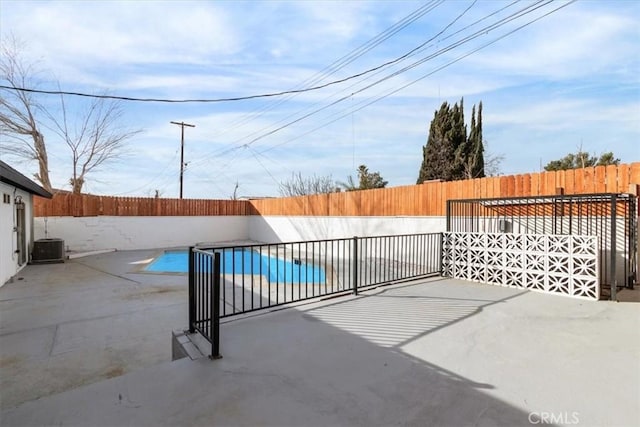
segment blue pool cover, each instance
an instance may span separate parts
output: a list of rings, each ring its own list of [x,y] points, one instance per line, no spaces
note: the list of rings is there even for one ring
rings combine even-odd
[[[273,283],[309,283],[324,284],[326,279],[324,268],[293,260],[291,261],[278,258],[247,249],[227,249],[222,252],[221,263],[221,271],[226,274],[243,274],[264,275]],[[146,267],[144,271],[155,272],[165,272],[184,273],[188,272],[188,251],[168,251],[158,257]]]

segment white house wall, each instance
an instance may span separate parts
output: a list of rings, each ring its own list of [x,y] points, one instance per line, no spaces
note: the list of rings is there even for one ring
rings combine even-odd
[[[16,226],[15,203],[16,197],[20,196],[25,204],[25,221],[26,219],[25,234],[28,252],[30,255],[33,239],[31,216],[32,218],[32,197],[30,193],[16,188],[5,183],[0,182],[0,196],[6,194],[10,195],[10,203],[6,204],[4,200],[0,199],[0,287],[4,284],[23,268],[27,264],[18,265],[19,256],[16,252],[17,248],[17,235]]]
[[[216,242],[248,239],[248,216],[182,216],[159,217],[95,216],[97,217],[35,217],[35,238],[60,238],[64,240],[67,250],[79,252],[110,249],[125,250],[144,249],[187,246],[205,242]]]

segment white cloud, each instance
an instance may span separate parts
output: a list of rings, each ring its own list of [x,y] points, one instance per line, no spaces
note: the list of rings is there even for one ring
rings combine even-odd
[[[224,10],[211,3],[198,2],[184,3],[154,2],[128,2],[31,2],[21,7],[4,5],[14,21],[11,29],[33,44],[35,50],[51,62],[59,61],[98,67],[108,65],[134,63],[183,63],[200,62],[211,55],[230,55],[238,49],[238,40]]]
[[[216,104],[126,104],[126,122],[146,130],[131,143],[132,156],[94,175],[88,186],[89,191],[116,194],[150,194],[158,188],[167,196],[177,196],[180,130],[168,121],[193,122],[197,127],[186,130],[185,161],[189,161],[185,181],[187,197],[229,197],[237,180],[244,195],[277,195],[277,182],[295,171],[344,179],[362,162],[395,185],[414,183],[433,113],[443,101],[456,102],[464,95],[468,122],[471,105],[484,102],[484,131],[493,151],[506,154],[504,172],[522,172],[537,169],[540,158],[547,161],[564,155],[584,140],[585,147],[597,153],[611,148],[626,161],[640,159],[636,142],[640,134],[640,70],[638,21],[640,8],[631,2],[577,2],[475,54],[351,115],[350,109],[388,93],[503,33],[491,32],[473,43],[439,57],[258,141],[247,148],[242,146],[278,127],[353,92],[389,73],[291,97]],[[410,2],[79,2],[3,2],[0,26],[28,42],[46,67],[54,71],[64,88],[98,92],[105,88],[121,95],[172,98],[213,98],[274,92],[295,87],[420,6]],[[432,36],[466,7],[467,3],[447,2],[328,79],[359,72],[399,56]],[[53,177],[58,184],[67,185],[68,152],[51,142]],[[478,2],[451,31],[455,31],[501,6],[495,2]]]
[[[638,113],[640,109],[640,102],[633,101],[618,105],[605,105],[594,100],[566,99],[562,100],[538,100],[528,102],[513,108],[501,108],[485,113],[483,117],[486,123],[497,126],[507,125],[523,127],[527,129],[546,130],[555,130],[575,128],[576,124],[587,123],[593,124],[599,122],[607,123],[613,127],[628,124],[638,129]]]
[[[313,32],[313,38],[324,37],[328,37],[331,39],[347,39],[355,37],[360,31],[363,26],[371,21],[368,10],[371,5],[365,2],[336,2],[309,1],[307,2],[294,2],[295,8],[299,9],[307,19],[299,23],[298,27],[302,29],[303,27]]]
[[[634,51],[637,55],[638,29],[637,22],[631,17],[612,11],[606,11],[590,8],[591,2],[572,5],[539,22],[535,23],[483,52],[472,56],[467,60],[487,73],[498,74],[536,75],[551,78],[568,78],[606,71],[610,73],[612,64],[623,65],[633,59]]]

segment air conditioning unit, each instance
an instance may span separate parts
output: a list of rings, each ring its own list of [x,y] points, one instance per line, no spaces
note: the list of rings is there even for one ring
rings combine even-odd
[[[48,263],[61,263],[65,261],[65,247],[63,239],[55,238],[48,239],[40,239],[35,241],[32,252],[31,263],[33,264]]]
[[[501,219],[498,226],[500,232],[505,233],[510,233],[513,231],[512,224],[510,221]]]

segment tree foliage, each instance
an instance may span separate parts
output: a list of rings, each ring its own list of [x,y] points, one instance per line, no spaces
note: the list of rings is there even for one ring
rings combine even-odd
[[[481,178],[485,176],[485,167],[484,146],[482,130],[482,102],[478,104],[477,117],[475,104],[472,109],[472,115],[469,135],[464,147],[464,151],[460,152],[457,159],[463,166],[463,174],[465,179]]]
[[[338,184],[347,191],[351,191],[380,188],[385,188],[388,182],[383,179],[379,172],[369,172],[367,165],[360,165],[358,169],[358,184],[357,186],[354,179],[351,175],[347,178],[347,182],[343,182]]]
[[[445,101],[434,114],[434,118],[431,122],[427,144],[423,148],[423,161],[419,172],[418,183],[428,180],[438,179],[451,180],[456,174],[456,150],[466,139],[463,114],[460,114],[460,110],[457,103],[452,107]]]
[[[481,177],[485,176],[484,166],[485,166],[482,130],[482,103],[479,104],[477,112],[474,105],[472,112],[471,128],[468,137],[464,117],[464,100],[460,99],[459,106],[456,102],[452,107],[445,101],[435,113],[430,125],[427,143],[423,148],[423,160],[419,173],[417,183],[421,183],[427,180],[439,179],[447,181]]]
[[[314,175],[310,177],[304,177],[301,172],[293,173],[291,177],[279,184],[279,189],[280,195],[284,197],[301,196],[316,194],[324,194],[339,191],[338,187],[331,176],[318,176]]]
[[[576,154],[570,153],[560,159],[549,162],[544,168],[547,171],[554,171],[576,169],[595,166],[608,165],[617,165],[620,163],[620,159],[616,158],[612,152],[603,153],[600,157],[595,156],[583,151],[580,149]]]

